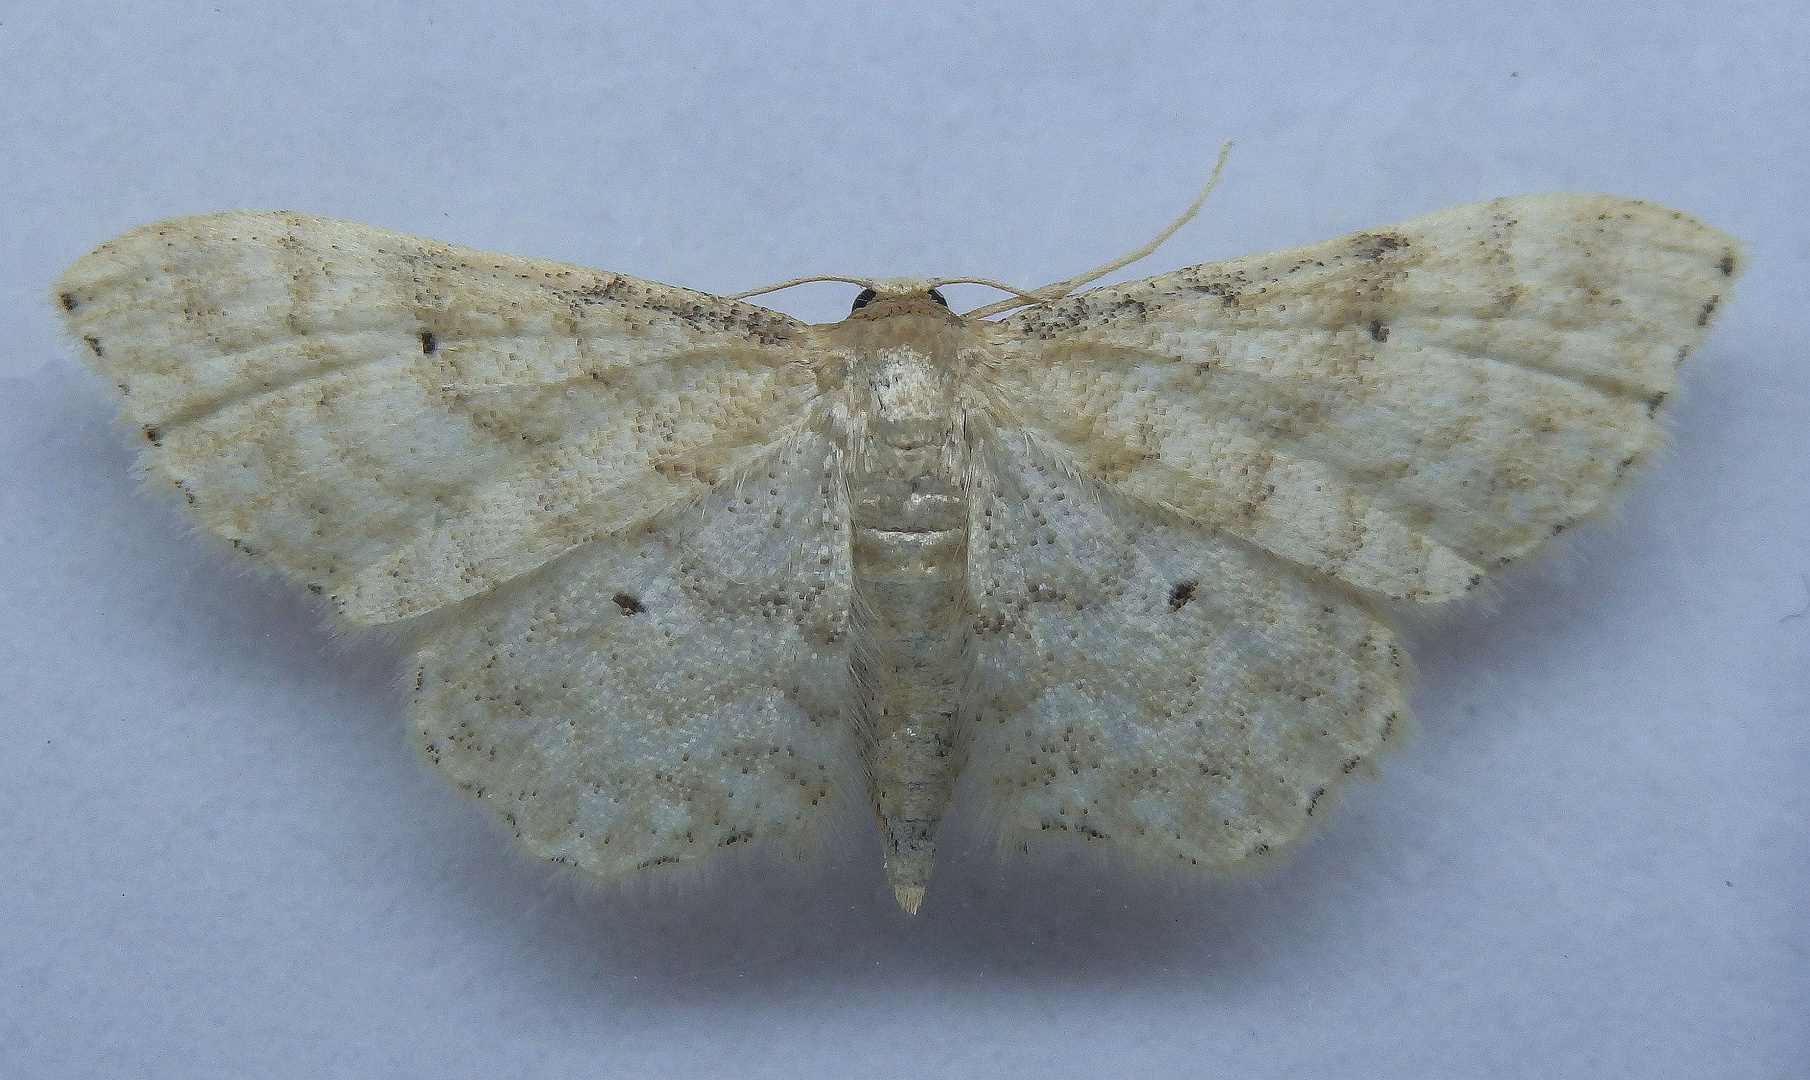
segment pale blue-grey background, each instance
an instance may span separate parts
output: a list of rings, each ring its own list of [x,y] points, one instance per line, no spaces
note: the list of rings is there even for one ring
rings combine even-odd
[[[1810,1074],[1810,615],[1810,426],[1805,355],[1810,30],[1798,3],[871,3],[5,4],[0,26],[0,1074],[7,1077],[667,1076],[1789,1077]],[[383,646],[337,649],[293,590],[241,575],[162,503],[135,497],[126,442],[107,428],[114,397],[57,340],[45,284],[67,261],[128,226],[180,213],[243,206],[299,209],[723,292],[809,272],[980,274],[1038,286],[1138,244],[1184,205],[1225,137],[1240,141],[1219,193],[1139,274],[1316,239],[1483,197],[1556,188],[1626,192],[1688,209],[1749,241],[1753,263],[1706,348],[1688,366],[1670,454],[1612,517],[1506,583],[1497,606],[1414,628],[1419,734],[1279,871],[1209,886],[1082,863],[999,862],[984,842],[952,839],[920,919],[895,911],[861,822],[815,866],[741,864],[676,887],[592,891],[546,875],[415,759]],[[840,316],[850,289],[818,285],[771,301],[811,319]]]

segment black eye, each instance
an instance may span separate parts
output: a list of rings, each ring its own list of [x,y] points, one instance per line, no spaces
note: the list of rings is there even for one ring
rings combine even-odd
[[[929,292],[929,297],[941,306],[948,307],[948,303],[939,290],[932,288]]]
[[[865,307],[875,299],[877,295],[876,291],[872,288],[865,288],[858,295],[854,301],[851,308],[851,312],[860,310]]]

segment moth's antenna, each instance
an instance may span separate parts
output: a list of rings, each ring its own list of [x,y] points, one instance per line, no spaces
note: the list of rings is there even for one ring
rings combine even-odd
[[[728,295],[725,299],[736,300],[784,289],[800,284],[821,281],[834,281],[855,284],[870,289],[876,288],[880,279],[855,278],[836,275],[817,275],[797,278],[759,288]],[[1020,303],[1028,304],[1038,302],[1042,297],[1016,287],[989,279],[958,277],[929,279],[921,282],[926,289],[952,284],[970,283],[995,288],[1021,298]]]
[[[872,279],[832,275],[816,275],[796,278],[762,287],[728,295],[725,299],[738,300],[795,286],[800,284],[821,281],[834,281],[859,285],[865,288],[872,288],[874,283]]]
[[[1178,217],[1146,244],[1120,257],[1075,277],[1033,290],[1028,294],[1012,289],[1021,299],[1003,300],[965,313],[965,318],[982,318],[1031,303],[1060,298],[1105,275],[1148,256],[1196,214],[1217,183],[1233,142],[1228,139],[1222,146],[1207,181],[1189,205]]]
[[[930,279],[924,283],[929,287],[937,287],[953,284],[975,284],[1000,290],[1021,298],[1023,303],[1036,303],[1040,298],[1037,294],[1003,283],[989,279],[962,277],[964,278],[942,278]]]

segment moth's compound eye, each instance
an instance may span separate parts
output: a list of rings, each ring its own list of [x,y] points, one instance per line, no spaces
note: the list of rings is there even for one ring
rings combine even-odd
[[[947,301],[938,289],[932,288],[928,294],[930,298],[940,305],[946,308],[949,306]]]
[[[851,308],[851,314],[863,308],[873,301],[877,295],[876,291],[872,288],[865,288],[858,295],[854,301]]]

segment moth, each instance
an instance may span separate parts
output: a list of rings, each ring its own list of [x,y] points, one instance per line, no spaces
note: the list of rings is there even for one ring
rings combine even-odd
[[[1144,859],[1221,869],[1270,853],[1303,833],[1341,785],[1405,726],[1404,667],[1391,609],[1447,605],[1599,507],[1662,443],[1661,410],[1741,266],[1737,243],[1680,211],[1616,195],[1542,194],[1463,205],[1335,240],[1074,291],[1160,242],[1089,274],[963,315],[950,310],[935,279],[865,279],[846,319],[814,326],[733,298],[290,212],[213,212],[140,227],[98,247],[58,278],[53,295],[91,367],[118,386],[147,471],[243,557],[319,595],[347,628],[392,627],[408,647],[412,722],[427,758],[504,818],[531,853],[605,876],[687,860],[757,840],[805,850],[844,806],[866,804],[877,820],[886,876],[903,910],[917,912],[931,874],[938,826],[959,790],[1010,844],[1051,833],[1109,843]]]

